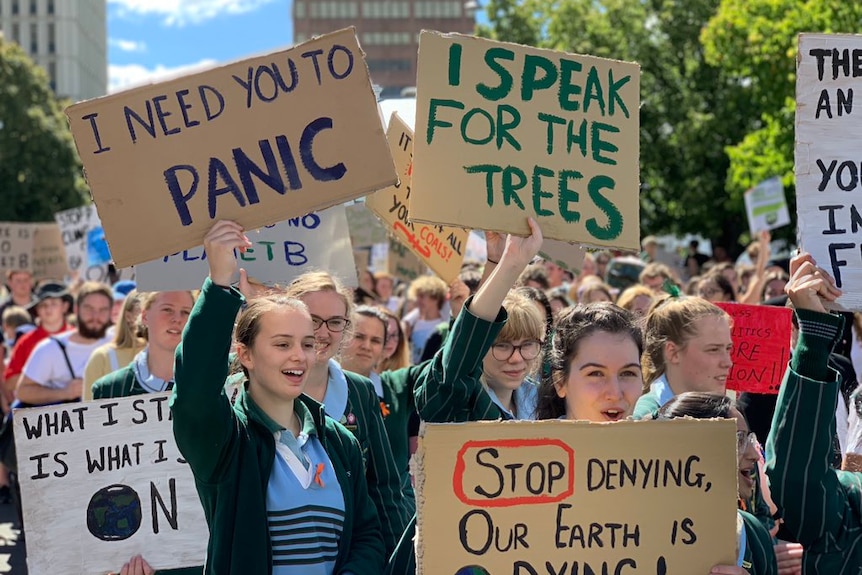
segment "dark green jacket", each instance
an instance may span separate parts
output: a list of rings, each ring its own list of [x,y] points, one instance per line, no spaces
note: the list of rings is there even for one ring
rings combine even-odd
[[[382,416],[379,399],[370,380],[356,373],[344,371],[348,384],[348,399],[344,414],[348,420],[353,414],[353,421],[345,421],[341,422],[358,440],[363,456],[367,462],[366,475],[369,495],[377,510],[381,525],[386,556],[394,550],[411,517],[415,512],[415,501],[408,474],[403,473],[396,463]]]
[[[743,521],[746,534],[746,546],[743,558],[743,567],[752,575],[779,575],[772,537],[761,521],[754,516],[744,511],[737,511]]]
[[[381,379],[384,395],[382,402],[386,409],[383,421],[387,431],[392,449],[392,453],[399,470],[404,474],[409,474],[409,446],[408,427],[410,416],[415,409],[414,390],[421,378],[425,368],[431,362],[426,362],[416,365],[393,371],[387,371],[379,374]]]
[[[840,382],[839,374],[827,365],[829,354],[843,332],[843,318],[835,315],[796,310],[800,326],[800,338],[780,389],[767,446],[767,467],[772,497],[781,511],[786,526],[804,547],[803,572],[836,575],[859,575],[862,564],[862,474],[835,470],[830,465]]]
[[[442,423],[456,423],[486,420],[511,419],[492,400],[489,394],[480,381],[482,373],[482,362],[505,324],[508,315],[503,307],[494,322],[482,320],[469,312],[468,307],[470,300],[468,299],[452,326],[449,336],[441,349],[432,360],[415,391],[416,406],[423,421]]]
[[[232,407],[224,391],[233,325],[244,298],[235,290],[228,291],[214,285],[207,279],[186,326],[176,357],[175,382],[171,403],[174,432],[179,449],[191,466],[210,531],[206,568],[206,574],[271,575],[272,559],[266,509],[266,492],[276,452],[274,433],[282,428],[261,410],[243,388]],[[312,418],[320,440],[332,462],[344,496],[345,518],[335,573],[376,574],[383,571],[385,560],[377,512],[368,495],[360,449],[355,438],[341,426],[325,416],[321,404],[301,395],[294,403],[296,412],[301,419]]]

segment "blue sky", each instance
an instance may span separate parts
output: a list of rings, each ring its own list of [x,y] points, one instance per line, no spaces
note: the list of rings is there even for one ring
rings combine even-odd
[[[108,0],[109,76],[109,87],[111,91],[176,74],[199,67],[235,60],[289,46],[292,39],[291,0]]]

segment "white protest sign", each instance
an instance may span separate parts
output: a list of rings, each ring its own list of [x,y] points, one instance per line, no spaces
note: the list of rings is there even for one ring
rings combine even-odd
[[[91,231],[102,226],[95,205],[91,204],[55,213],[55,218],[59,227],[66,253],[69,271],[73,274],[77,273],[82,280],[109,282],[107,264],[90,265],[88,261],[88,236]]]
[[[751,234],[754,239],[760,231],[776,229],[790,224],[791,222],[783,185],[779,177],[773,177],[759,184],[745,193],[744,198]]]
[[[245,269],[251,279],[266,285],[285,284],[307,271],[324,270],[337,277],[349,286],[357,286],[357,280],[345,208],[342,204],[322,211],[295,218],[247,233],[253,246],[244,253],[237,253],[239,266]],[[137,287],[141,291],[191,290],[200,288],[209,271],[204,250],[202,246],[135,266]]]
[[[580,245],[554,240],[544,239],[542,248],[538,255],[546,260],[555,264],[576,274],[580,274],[586,252]]]
[[[153,394],[79,404],[66,404],[15,411],[14,430],[26,532],[28,569],[31,574],[74,575],[92,575],[116,572],[134,555],[142,554],[155,569],[164,569],[202,565],[206,556],[208,530],[191,471],[176,447],[168,405],[169,394]]]
[[[852,310],[862,310],[862,221],[860,195],[860,156],[862,152],[859,135],[862,130],[862,113],[853,107],[853,92],[862,90],[862,35],[847,35],[801,34],[799,40],[796,94],[796,132],[795,167],[798,223],[801,247],[813,256],[819,265],[831,273],[843,295],[836,301],[836,307]]]

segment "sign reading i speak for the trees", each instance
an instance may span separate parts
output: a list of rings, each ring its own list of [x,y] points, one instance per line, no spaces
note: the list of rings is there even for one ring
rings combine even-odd
[[[393,235],[424,262],[448,284],[458,277],[464,257],[464,251],[469,232],[465,229],[422,223],[415,223],[410,219],[409,204],[413,164],[413,130],[394,112],[391,117],[387,131],[387,137],[400,179],[398,184],[374,193],[366,198],[366,205],[388,224]]]
[[[858,201],[862,187],[860,172],[862,113],[859,109],[858,95],[862,89],[862,35],[800,34],[799,39],[796,96],[796,137],[795,166],[798,224],[802,248],[813,256],[817,263],[832,274],[843,294],[836,302],[836,307],[862,311],[862,202]]]
[[[201,73],[76,104],[66,111],[116,267],[141,263],[199,245],[216,220],[234,220],[251,230],[338,204],[397,182],[363,54],[352,28],[319,37],[288,50],[245,60]]]
[[[735,420],[682,420],[601,424],[565,421],[426,424],[417,454],[417,575],[459,574],[516,575],[642,573],[652,575],[708,573],[715,564],[736,564],[737,526],[737,446]]]
[[[637,64],[526,47],[460,35],[423,32],[420,38],[413,182],[410,206],[412,220],[528,235],[527,215],[536,218],[546,238],[627,249],[639,249],[639,68]]]

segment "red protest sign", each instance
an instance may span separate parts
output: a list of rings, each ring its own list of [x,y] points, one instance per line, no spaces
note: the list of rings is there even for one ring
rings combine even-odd
[[[727,377],[727,388],[732,390],[764,394],[777,394],[790,356],[791,318],[792,311],[788,308],[727,303],[717,303],[732,317],[733,365]]]

